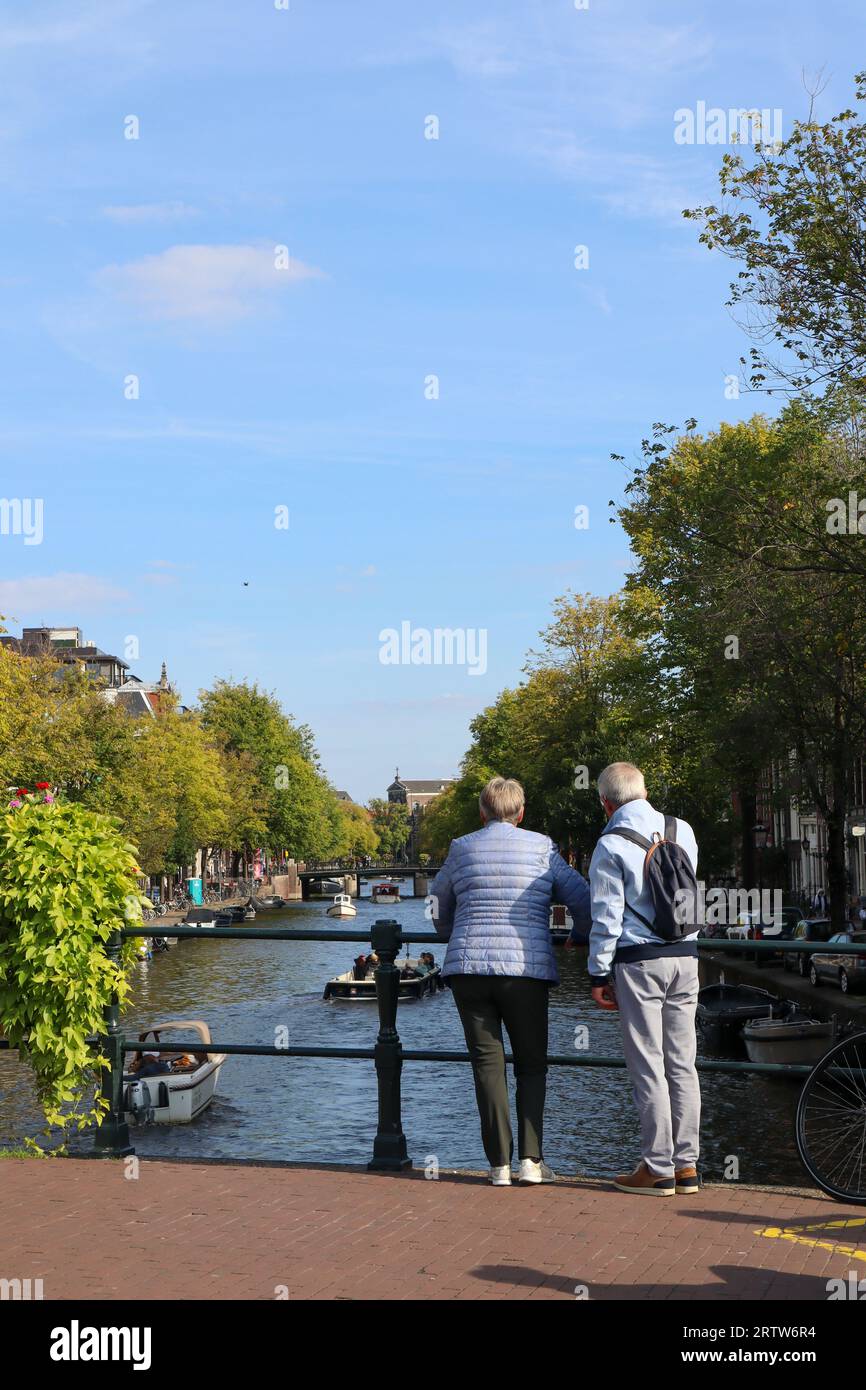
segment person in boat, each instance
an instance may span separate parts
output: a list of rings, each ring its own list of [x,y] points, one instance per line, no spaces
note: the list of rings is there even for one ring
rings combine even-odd
[[[421,952],[416,969],[416,975],[425,976],[430,974],[436,964],[431,952]]]
[[[159,1053],[146,1050],[136,1054],[129,1066],[129,1071],[136,1074],[140,1079],[168,1074],[171,1069],[169,1063],[161,1058]]]
[[[598,794],[608,819],[588,868],[593,902],[588,965],[593,999],[601,1009],[619,1011],[623,1049],[640,1123],[642,1158],[633,1172],[615,1177],[615,1187],[630,1194],[661,1196],[699,1192],[698,1162],[701,1097],[695,1062],[698,982],[697,929],[685,923],[675,932],[667,930],[664,889],[688,879],[695,899],[698,849],[693,829],[684,821],[664,816],[649,803],[643,773],[631,763],[619,762],[607,766],[598,778]],[[646,871],[651,855],[656,855],[652,881]]]
[[[377,968],[380,963],[378,955],[374,952],[371,952],[366,959],[365,979],[374,974]]]
[[[362,954],[355,958],[353,965],[353,978],[356,980],[362,980],[366,978],[367,970],[367,961],[365,956]]]
[[[432,920],[439,936],[449,943],[441,973],[451,987],[471,1058],[484,1147],[490,1167],[489,1181],[495,1186],[510,1186],[513,1145],[502,1028],[507,1031],[514,1057],[520,1183],[554,1182],[556,1178],[543,1159],[543,1121],[546,1087],[549,991],[559,980],[549,924],[551,902],[562,902],[570,909],[576,928],[588,937],[591,923],[589,885],[564,861],[547,835],[519,829],[524,813],[524,790],[516,780],[495,777],[483,788],[479,800],[482,829],[453,841],[445,862],[431,885]]]

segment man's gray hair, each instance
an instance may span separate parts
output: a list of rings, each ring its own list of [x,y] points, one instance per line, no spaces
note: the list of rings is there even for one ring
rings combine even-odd
[[[617,807],[636,799],[645,798],[647,794],[643,772],[633,764],[628,762],[617,762],[607,766],[598,777],[598,790],[600,795]]]
[[[524,808],[525,798],[523,787],[518,781],[497,776],[489,780],[479,795],[479,805],[481,813],[485,820],[516,822]]]

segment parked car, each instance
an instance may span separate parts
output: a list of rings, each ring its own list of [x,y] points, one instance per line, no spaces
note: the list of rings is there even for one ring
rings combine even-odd
[[[790,939],[798,940],[826,942],[831,934],[831,923],[829,918],[821,917],[817,918],[802,918],[794,929]],[[785,970],[793,970],[805,978],[810,976],[810,954],[785,951],[783,955],[783,966]]]
[[[866,931],[848,932],[832,935],[826,944],[834,950],[827,952],[815,953],[811,956],[810,975],[811,982],[815,987],[826,981],[838,984],[843,993],[853,993],[866,987],[866,955],[846,954],[845,947],[854,944],[866,946]]]

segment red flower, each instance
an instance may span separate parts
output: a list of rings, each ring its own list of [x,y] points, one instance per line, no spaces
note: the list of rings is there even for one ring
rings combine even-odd
[[[24,788],[17,788],[17,795],[22,796],[30,795],[28,789]]]
[[[36,786],[38,790],[45,790],[49,789],[51,784],[48,782],[37,782]]]

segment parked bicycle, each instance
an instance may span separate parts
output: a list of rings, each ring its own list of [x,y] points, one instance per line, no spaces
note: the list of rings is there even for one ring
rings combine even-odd
[[[815,1183],[830,1196],[841,1202],[866,1205],[866,1032],[861,1031],[847,1036],[833,1046],[819,1061],[806,1079],[798,1102],[795,1124],[796,1143],[801,1161]]]

